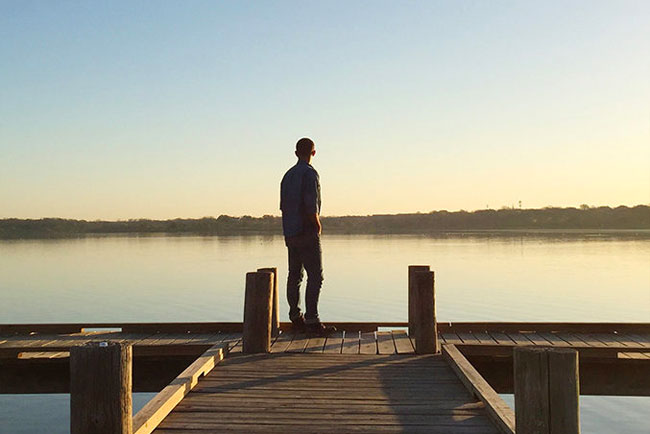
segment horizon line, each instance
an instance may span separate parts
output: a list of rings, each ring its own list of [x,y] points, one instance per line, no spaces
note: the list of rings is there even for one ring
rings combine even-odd
[[[612,209],[623,208],[650,207],[650,203],[643,203],[630,206],[626,205],[601,205],[593,206],[586,204],[582,204],[578,206],[556,206],[550,205],[539,208],[533,208],[513,207],[503,206],[499,208],[481,208],[470,210],[460,209],[456,210],[438,209],[439,210],[390,213],[357,214],[339,215],[321,215],[322,218],[368,217],[381,216],[415,215],[420,214],[430,214],[439,212],[458,213],[464,212],[471,213],[485,211],[508,211],[512,210],[529,211],[533,210],[538,211],[552,209],[569,209],[584,210],[606,208]],[[209,215],[198,217],[177,217],[159,218],[133,217],[108,220],[100,218],[92,219],[48,216],[36,217],[0,217],[0,220],[69,220],[98,222],[96,221],[111,222],[146,220],[155,221],[188,220],[215,219],[221,216],[236,218],[250,217],[251,218],[262,218],[266,217],[277,218],[281,218],[281,215],[267,214],[256,216],[246,214],[240,215],[218,214],[220,215]]]

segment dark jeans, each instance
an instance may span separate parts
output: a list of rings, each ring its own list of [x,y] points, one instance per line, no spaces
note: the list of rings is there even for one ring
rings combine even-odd
[[[300,287],[303,277],[303,267],[306,271],[308,279],[305,294],[306,311],[304,316],[306,323],[312,323],[319,322],[318,307],[318,302],[323,279],[322,254],[320,238],[317,234],[285,238],[288,251],[288,260],[289,270],[287,282],[287,299],[290,307],[289,316],[292,321],[301,316],[300,301]]]

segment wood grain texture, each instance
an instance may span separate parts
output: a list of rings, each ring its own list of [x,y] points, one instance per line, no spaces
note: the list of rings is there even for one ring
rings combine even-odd
[[[279,305],[279,298],[278,275],[278,267],[267,267],[265,268],[260,268],[256,271],[261,272],[272,272],[273,274],[272,306],[271,325],[271,336],[276,338],[279,334],[280,330]]]
[[[498,432],[488,417],[483,403],[472,398],[453,371],[440,355],[382,355],[306,354],[277,353],[270,354],[240,355],[226,358],[219,366],[199,382],[198,386],[168,415],[155,432],[182,432],[186,429],[219,432],[321,433],[342,432],[361,432],[494,433]]]
[[[391,333],[393,333],[393,337],[397,353],[400,354],[413,354],[415,351],[411,340],[407,334],[405,330],[395,330]]]
[[[418,271],[414,273],[414,281],[417,303],[415,310],[415,327],[414,342],[415,352],[419,354],[429,354],[438,353],[440,349],[437,330],[435,299],[435,286],[434,273],[430,271]]]
[[[544,348],[532,347],[514,349],[514,381],[516,428],[517,434],[550,434],[550,407],[548,381],[548,354]]]
[[[21,324],[0,324],[0,341],[12,335],[27,335],[31,333],[44,334],[69,334],[82,332],[87,329],[112,329],[126,333],[179,333],[183,332],[196,333],[242,332],[242,322],[196,322],[130,323],[126,322],[96,323],[83,323]],[[643,336],[642,340],[650,346],[650,322],[640,323],[582,323],[560,322],[439,322],[438,327],[439,333],[450,333],[480,331],[509,333],[530,332],[601,333],[635,334]],[[333,322],[327,323],[336,326],[339,331],[376,331],[380,327],[408,327],[408,322],[384,321],[375,322]],[[280,322],[280,330],[291,330],[291,322]]]
[[[515,434],[515,417],[514,412],[503,400],[467,360],[454,345],[444,345],[442,348],[443,355],[459,378],[467,388],[469,392],[478,398],[486,407],[487,413],[501,433],[506,434]]]
[[[246,273],[246,280],[244,314],[242,341],[242,351],[245,353],[266,353],[270,352],[271,344],[273,285],[274,273],[265,271],[263,272]]]
[[[579,383],[578,352],[575,349],[555,349],[548,352],[549,376],[550,424],[550,434],[580,434],[579,399],[580,392]]]
[[[196,385],[200,377],[211,371],[224,358],[224,350],[221,344],[211,348],[189,366],[175,379],[142,408],[133,418],[133,422],[134,434],[150,434],[158,425],[173,409]]]
[[[129,434],[133,433],[132,418],[132,351],[131,346],[115,342],[92,342],[79,346],[73,346],[70,351],[70,433],[75,434],[95,433],[100,434]]]
[[[408,288],[407,286],[408,293],[408,334],[411,336],[415,336],[415,330],[417,326],[416,319],[417,314],[416,311],[418,303],[417,298],[417,289],[415,283],[415,273],[420,272],[430,271],[430,266],[426,265],[408,265]]]

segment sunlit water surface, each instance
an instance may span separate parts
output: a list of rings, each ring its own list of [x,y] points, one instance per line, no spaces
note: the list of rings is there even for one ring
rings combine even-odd
[[[650,233],[629,234],[549,233],[538,234],[452,234],[437,236],[325,236],[323,240],[325,279],[320,305],[322,319],[332,321],[407,321],[406,277],[408,264],[430,264],[436,272],[437,309],[439,321],[523,321],[650,322]],[[242,321],[245,272],[268,266],[279,266],[281,283],[286,277],[286,250],[281,237],[175,237],[156,236],[150,237],[97,237],[68,240],[0,241],[0,323],[58,322]],[[67,433],[68,395],[0,395],[0,433],[36,432]],[[643,420],[650,410],[648,397],[581,397],[583,433],[647,433],[649,424]],[[151,394],[136,394],[135,407],[143,405]],[[281,302],[281,314],[285,319],[288,307]]]

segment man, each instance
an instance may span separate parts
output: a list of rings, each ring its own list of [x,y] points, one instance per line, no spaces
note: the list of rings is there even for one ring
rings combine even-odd
[[[314,142],[308,138],[302,138],[297,142],[295,153],[298,158],[297,164],[287,171],[281,182],[281,203],[283,230],[288,251],[288,260],[289,270],[287,282],[287,299],[290,307],[289,316],[294,328],[298,330],[305,329],[309,334],[326,335],[337,330],[321,323],[318,312],[318,302],[323,279],[322,260],[322,253],[320,241],[321,227],[319,216],[321,204],[319,175],[310,164],[312,158],[315,154]],[[306,271],[308,279],[305,294],[306,311],[303,317],[300,307],[300,286],[303,276],[303,267]]]

